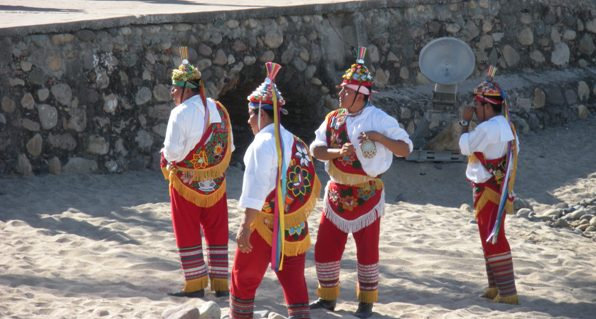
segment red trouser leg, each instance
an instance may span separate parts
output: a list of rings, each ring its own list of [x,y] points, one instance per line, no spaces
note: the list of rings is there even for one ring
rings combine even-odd
[[[252,319],[256,291],[264,276],[270,262],[271,252],[271,246],[265,242],[257,232],[253,231],[251,235],[250,241],[253,248],[250,253],[242,253],[237,249],[234,260],[231,279],[230,315],[232,319]],[[277,276],[282,286],[290,317],[291,319],[304,318],[310,318],[308,306],[308,294],[304,275],[305,259],[305,254],[292,257],[284,257],[284,262],[283,271],[277,272]]]
[[[493,244],[487,241],[497,217],[498,206],[492,202],[488,202],[480,212],[477,217],[478,228],[487,266],[487,271],[489,283],[489,288],[493,281],[501,296],[508,296],[517,294],[516,290],[513,265],[510,247],[505,234],[505,218],[506,214],[503,213],[501,227],[497,239],[497,243]]]
[[[207,208],[202,208],[201,219],[200,220],[205,239],[208,257],[208,270],[211,283],[211,290],[218,291],[228,291],[228,216],[227,197],[225,193],[220,200],[214,206]]]
[[[328,219],[322,214],[317,236],[317,240],[315,246],[315,264],[319,286],[317,290],[317,294],[321,299],[328,300],[336,300],[339,296],[339,287],[340,263],[345,247],[347,240],[347,234],[338,228]]]
[[[358,264],[358,285],[357,294],[359,302],[372,303],[378,301],[379,255],[380,217],[375,222],[353,234],[356,243]]]
[[[192,292],[204,289],[207,285],[207,269],[203,257],[200,222],[202,210],[201,209],[185,199],[170,185],[170,191],[172,218],[172,222],[177,245],[179,252],[181,263],[185,278],[185,285],[183,289],[186,292]]]

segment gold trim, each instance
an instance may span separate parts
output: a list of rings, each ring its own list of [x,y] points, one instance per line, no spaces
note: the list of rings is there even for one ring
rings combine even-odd
[[[333,159],[329,161],[328,171],[329,175],[333,177],[334,180],[341,184],[352,186],[359,184],[366,183],[372,180],[379,179],[377,178],[371,177],[367,175],[364,175],[348,173],[342,171],[334,164]]]
[[[214,206],[222,198],[226,191],[226,181],[225,177],[221,186],[215,191],[209,194],[200,194],[195,190],[189,187],[182,182],[177,175],[173,174],[170,180],[170,192],[172,187],[177,191],[177,193],[185,199],[199,207],[208,208]]]
[[[204,276],[199,278],[185,281],[185,284],[183,290],[184,292],[189,293],[195,292],[206,288],[208,284],[208,276]]]
[[[229,290],[228,279],[218,278],[211,278],[210,281],[210,287],[211,291],[227,291]]]
[[[332,287],[327,288],[319,286],[317,292],[318,297],[319,297],[324,300],[330,301],[334,301],[338,299],[340,293],[340,289],[339,285]]]

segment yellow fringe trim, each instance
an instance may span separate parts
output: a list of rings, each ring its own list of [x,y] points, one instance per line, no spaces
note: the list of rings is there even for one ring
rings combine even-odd
[[[483,210],[484,206],[489,202],[499,205],[500,197],[499,193],[485,186],[484,190],[476,204],[474,208],[475,210],[475,217],[477,217],[479,213]],[[505,207],[505,211],[509,214],[513,213],[513,201],[508,198]]]
[[[340,290],[340,289],[339,285],[334,287],[328,288],[324,288],[319,285],[317,292],[318,297],[319,297],[324,300],[333,301],[337,300],[339,296]]]
[[[215,101],[221,108],[224,112],[227,120],[226,123],[229,132],[228,132],[226,152],[223,159],[217,164],[213,166],[202,169],[187,168],[176,166],[174,166],[170,169],[168,174],[166,176],[167,168],[162,168],[162,172],[166,179],[171,179],[172,175],[176,175],[177,172],[187,173],[191,175],[194,181],[202,181],[217,178],[222,176],[225,172],[229,166],[231,160],[232,148],[232,137],[230,120],[229,115],[227,111],[220,102]]]
[[[302,222],[306,221],[309,216],[316,205],[316,201],[320,194],[321,187],[321,183],[316,174],[315,173],[315,178],[312,192],[307,202],[302,206],[295,211],[291,213],[284,215],[286,229],[300,225]],[[259,223],[269,224],[273,224],[273,215],[269,213],[261,212],[257,215],[257,219]]]
[[[488,287],[490,288],[486,288],[482,296],[481,297],[489,299],[494,299],[498,294],[498,289],[495,287]]]
[[[333,160],[329,160],[328,174],[333,177],[337,182],[341,184],[353,186],[359,184],[365,183],[370,181],[376,179],[367,175],[363,175],[347,173],[340,170],[333,162]]]
[[[494,302],[499,303],[510,304],[515,305],[519,305],[519,298],[517,294],[509,296],[503,296],[497,295],[493,300]]]
[[[294,242],[285,241],[284,244],[284,252],[283,252],[285,256],[296,256],[304,253],[310,248],[311,242],[309,233],[303,240]],[[258,234],[266,241],[269,246],[271,246],[273,233],[265,224],[261,223],[253,223]]]
[[[163,175],[165,180],[169,180],[169,176],[170,172],[168,171],[167,167],[161,167],[161,171]]]
[[[373,303],[378,301],[378,290],[370,291],[361,291],[358,286],[356,293],[357,294],[357,298],[360,302],[367,303]]]
[[[228,281],[227,279],[217,278],[211,278],[210,281],[210,287],[211,291],[228,291],[229,289]]]
[[[214,205],[222,198],[226,191],[226,178],[220,187],[215,191],[209,194],[204,195],[199,193],[186,185],[181,181],[177,175],[172,175],[170,181],[170,192],[174,189],[185,199],[199,207],[208,208]]]
[[[186,281],[184,286],[183,291],[189,293],[198,291],[206,288],[208,284],[208,276],[204,276],[199,278]]]

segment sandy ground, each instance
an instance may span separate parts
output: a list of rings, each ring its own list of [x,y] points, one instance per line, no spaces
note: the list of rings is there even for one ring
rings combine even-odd
[[[186,301],[169,297],[164,293],[180,287],[182,278],[170,223],[167,186],[157,171],[141,171],[115,175],[40,176],[28,178],[0,177],[0,318],[159,318],[163,311]],[[521,306],[512,306],[492,303],[478,296],[486,282],[482,254],[475,224],[470,223],[471,213],[459,208],[463,202],[471,205],[471,189],[463,177],[464,163],[415,163],[398,160],[384,177],[387,187],[386,214],[382,222],[380,299],[374,309],[377,318],[593,318],[596,311],[596,242],[566,229],[548,227],[542,222],[533,222],[512,216],[507,219],[507,233],[512,247]],[[596,197],[596,118],[523,136],[517,192],[539,211],[561,202],[576,203],[581,199]],[[354,242],[349,239],[343,263],[341,295],[336,313],[313,311],[313,318],[349,318],[356,307],[355,295],[356,267]],[[281,289],[270,270],[258,290],[257,309],[267,309],[286,315]],[[234,236],[242,215],[236,207],[243,172],[232,167],[229,172],[230,259],[236,247]],[[312,248],[307,255],[307,280],[311,299],[315,298],[316,279]],[[315,241],[321,205],[320,201],[309,221]],[[215,300],[227,314],[227,300],[217,300],[209,293],[205,299]]]

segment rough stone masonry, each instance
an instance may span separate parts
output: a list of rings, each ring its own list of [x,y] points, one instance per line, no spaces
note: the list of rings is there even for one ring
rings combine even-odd
[[[470,92],[490,63],[499,66],[498,78],[508,91],[515,123],[521,133],[589,118],[596,108],[596,4],[590,1],[530,0],[521,2],[478,0],[387,0],[213,13],[184,14],[160,19],[157,23],[147,16],[130,25],[75,23],[52,27],[50,32],[33,28],[4,30],[0,42],[0,174],[21,174],[115,172],[156,166],[170,110],[169,70],[180,63],[177,47],[189,45],[190,60],[202,70],[209,95],[224,102],[232,114],[238,157],[251,138],[246,123],[246,96],[263,79],[263,62],[274,61],[284,66],[278,80],[292,114],[283,123],[309,142],[327,112],[336,106],[335,86],[342,72],[352,62],[354,49],[363,45],[368,47],[367,64],[375,74],[377,94],[375,103],[397,118],[414,139],[418,148],[453,150],[459,108],[435,108],[430,101],[432,85],[419,71],[418,54],[425,44],[438,37],[451,36],[464,40],[473,48],[477,62],[472,78],[459,86],[459,101],[470,102]]]

